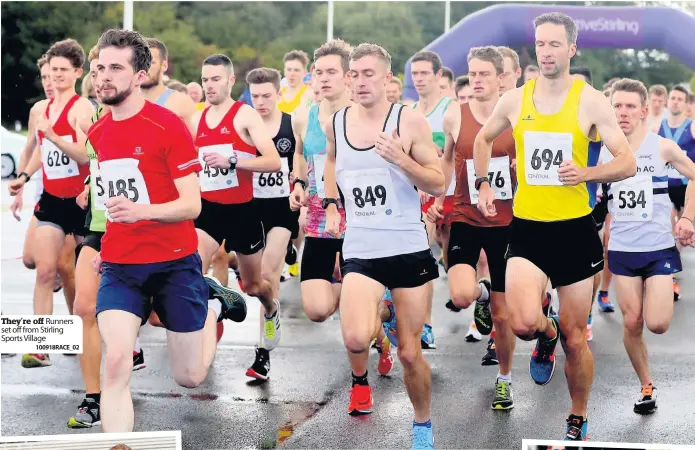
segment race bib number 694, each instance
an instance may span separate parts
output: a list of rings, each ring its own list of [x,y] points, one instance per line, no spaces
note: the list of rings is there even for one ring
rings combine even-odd
[[[564,185],[559,179],[558,170],[563,161],[572,161],[572,133],[538,132],[528,131],[524,133],[524,158],[525,180],[528,185],[562,186]]]

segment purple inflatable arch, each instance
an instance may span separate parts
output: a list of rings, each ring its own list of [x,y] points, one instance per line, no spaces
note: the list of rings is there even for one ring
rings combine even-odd
[[[573,18],[578,26],[578,48],[599,48],[603,47],[662,50],[677,58],[689,67],[695,70],[695,18],[677,9],[665,7],[605,7],[514,4],[497,4],[468,15],[449,31],[428,45],[424,50],[433,51],[439,54],[444,65],[451,68],[457,76],[468,72],[467,57],[470,48],[488,45],[503,45],[513,47],[534,45],[533,19],[546,12],[562,12]],[[405,79],[404,98],[417,99],[417,94],[412,83],[409,59],[405,68]]]

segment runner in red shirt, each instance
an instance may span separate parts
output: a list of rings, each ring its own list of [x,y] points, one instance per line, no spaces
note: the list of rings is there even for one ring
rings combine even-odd
[[[104,432],[132,432],[134,415],[129,385],[132,362],[130,357],[140,326],[145,323],[153,306],[167,331],[173,377],[180,386],[197,387],[205,378],[215,355],[217,322],[225,318],[242,322],[246,315],[246,307],[242,296],[222,287],[212,279],[203,277],[193,220],[200,212],[200,190],[197,173],[200,169],[191,135],[183,121],[173,112],[147,101],[137,93],[151,62],[150,49],[137,31],[109,30],[102,35],[98,43],[99,53],[97,84],[101,86],[102,102],[112,109],[90,128],[88,137],[98,156],[100,176],[110,199],[105,202],[107,223],[100,253],[94,259],[95,268],[102,272],[96,307],[99,329],[106,348],[106,364],[101,399],[101,419]]]
[[[19,193],[26,182],[42,167],[44,188],[34,213],[37,220],[35,235],[32,245],[41,251],[32,252],[36,269],[36,281],[34,293],[34,315],[50,315],[53,311],[53,295],[57,269],[67,236],[73,234],[78,245],[86,233],[84,225],[86,212],[76,204],[76,198],[84,188],[84,180],[88,174],[88,157],[84,146],[85,136],[77,124],[94,113],[90,101],[75,93],[75,82],[82,76],[85,53],[76,40],[68,39],[54,44],[46,54],[51,73],[52,83],[55,95],[36,116],[35,124],[40,152],[34,152],[25,170],[9,186],[11,196]],[[72,254],[69,272],[60,274],[64,285],[68,307],[71,314],[74,301],[74,258]],[[52,365],[48,354],[25,354],[22,359],[23,367],[40,367]]]
[[[225,252],[235,251],[238,257],[241,276],[246,293],[259,299],[264,309],[264,333],[260,347],[268,352],[276,347],[280,338],[280,324],[279,303],[274,298],[272,285],[262,274],[262,258],[265,245],[265,235],[260,216],[253,202],[253,172],[276,173],[281,170],[281,161],[271,135],[258,112],[244,103],[231,99],[231,92],[235,79],[231,60],[226,55],[216,54],[206,58],[203,63],[201,80],[209,106],[194,116],[193,125],[199,162],[202,209],[195,223],[198,234],[198,251],[201,256],[203,270],[207,270],[214,255],[225,241]]]

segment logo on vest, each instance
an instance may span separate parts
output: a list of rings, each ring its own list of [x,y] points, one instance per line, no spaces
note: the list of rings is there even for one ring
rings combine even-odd
[[[524,121],[530,121],[535,120],[530,114],[525,117],[521,119]]]
[[[225,127],[224,127],[220,130],[220,134],[230,134],[230,131]]]
[[[134,152],[134,156],[141,156],[145,154],[142,151],[141,147],[136,147]]]
[[[392,214],[392,210],[391,209],[387,209],[385,212],[386,215],[390,215]]]
[[[278,152],[283,153],[288,153],[291,149],[292,145],[290,140],[287,138],[283,137],[277,141],[276,146]]]

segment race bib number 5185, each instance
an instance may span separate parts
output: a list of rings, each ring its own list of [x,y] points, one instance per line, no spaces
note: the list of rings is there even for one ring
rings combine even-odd
[[[528,185],[562,186],[564,185],[559,179],[558,170],[563,161],[572,161],[572,133],[538,132],[528,131],[524,133],[524,158],[525,180]]]
[[[139,160],[132,158],[125,158],[113,160],[103,161],[99,163],[99,169],[108,197],[111,198],[120,195],[124,196],[136,204],[150,204],[150,200],[148,190],[143,175],[139,169]],[[106,216],[108,218],[108,210],[105,210]]]

